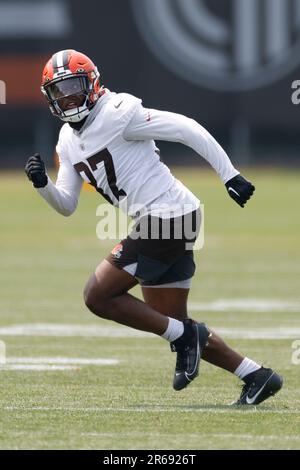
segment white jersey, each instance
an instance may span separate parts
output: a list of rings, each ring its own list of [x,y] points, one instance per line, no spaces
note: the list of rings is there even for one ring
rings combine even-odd
[[[199,201],[184,185],[174,178],[167,166],[160,161],[159,152],[154,140],[163,140],[183,143],[192,148],[211,164],[225,183],[239,173],[232,165],[226,153],[207,131],[195,121],[181,115],[144,108],[140,99],[125,93],[116,94],[108,91],[100,98],[78,132],[67,123],[61,129],[57,148],[60,164],[57,180],[55,186],[48,176],[48,186],[37,190],[51,206],[63,215],[70,215],[76,209],[83,180],[93,185],[109,202],[125,211],[129,215],[134,217],[138,213],[150,212],[153,205],[157,208],[173,202],[176,208],[172,212],[172,216],[179,215],[195,209],[199,206]],[[166,211],[162,209],[162,216],[167,216]]]

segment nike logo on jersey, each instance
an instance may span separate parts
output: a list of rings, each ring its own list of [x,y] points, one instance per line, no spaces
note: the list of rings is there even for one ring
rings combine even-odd
[[[123,100],[121,101],[116,105],[115,106],[116,109],[118,109],[121,105],[123,102]]]
[[[146,121],[149,122],[151,121],[151,116],[149,111],[147,117]]]
[[[274,374],[272,374],[267,381],[258,391],[253,397],[249,398],[247,394],[246,399],[246,403],[250,405],[255,403],[255,401],[257,398],[261,393],[264,389],[271,378]]]
[[[240,194],[231,187],[230,188],[229,186],[228,191],[232,191],[234,193],[239,197],[240,197]]]

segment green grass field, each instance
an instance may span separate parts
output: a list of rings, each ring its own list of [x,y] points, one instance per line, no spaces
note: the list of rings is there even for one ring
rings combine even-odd
[[[58,215],[32,190],[23,173],[0,173],[1,243],[0,297],[0,339],[6,343],[7,363],[0,367],[0,449],[300,449],[300,365],[292,364],[292,342],[300,336],[300,224],[298,204],[300,200],[299,171],[251,170],[245,174],[257,184],[256,198],[243,211],[230,199],[215,174],[210,170],[193,169],[184,171],[178,169],[174,172],[205,204],[205,248],[196,254],[197,270],[190,296],[192,316],[223,332],[229,343],[245,355],[274,368],[285,377],[285,386],[279,394],[258,407],[243,409],[233,408],[227,405],[238,397],[240,390],[237,378],[202,361],[200,377],[183,392],[173,392],[172,381],[175,356],[170,353],[168,344],[158,337],[128,336],[134,331],[98,319],[88,312],[83,303],[82,290],[86,280],[97,264],[114,245],[114,241],[99,241],[96,237],[96,206],[102,201],[97,194],[84,192],[77,212],[67,219]],[[118,363],[109,365],[90,364],[92,359],[115,359]],[[137,287],[133,293],[141,296]]]

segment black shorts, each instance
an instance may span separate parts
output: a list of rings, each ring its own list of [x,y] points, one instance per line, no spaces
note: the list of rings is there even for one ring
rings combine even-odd
[[[128,237],[117,244],[106,259],[117,268],[125,270],[138,279],[141,285],[150,287],[180,283],[191,279],[195,272],[195,266],[193,252],[193,247],[199,233],[201,220],[200,209],[188,214],[178,217],[170,219],[164,219],[148,215],[141,218]]]

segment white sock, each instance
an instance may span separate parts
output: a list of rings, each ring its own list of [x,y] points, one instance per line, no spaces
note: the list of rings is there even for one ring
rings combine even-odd
[[[257,364],[257,363],[246,357],[241,363],[235,371],[234,374],[240,378],[241,379],[242,379],[249,374],[256,371],[256,370],[261,369],[261,366]]]
[[[167,317],[169,318],[169,322],[168,326],[166,330],[162,336],[165,339],[170,342],[172,342],[179,338],[183,334],[184,330],[184,327],[183,322],[177,320],[173,318]]]

